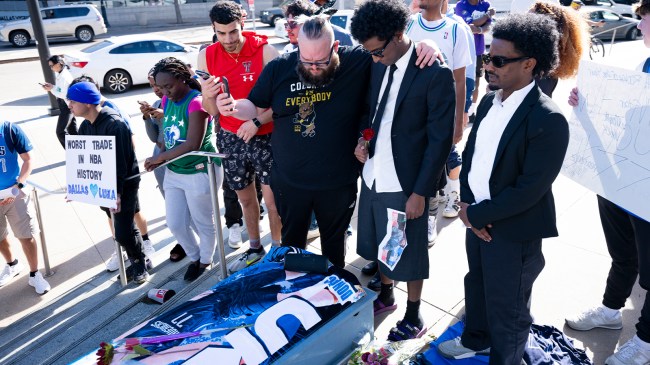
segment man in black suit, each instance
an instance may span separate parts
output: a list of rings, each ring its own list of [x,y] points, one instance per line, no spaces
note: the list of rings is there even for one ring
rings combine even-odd
[[[532,321],[529,305],[533,283],[545,265],[540,243],[543,238],[557,236],[555,209],[551,186],[559,172],[566,152],[569,136],[567,121],[555,103],[535,86],[534,77],[548,74],[558,63],[557,41],[559,36],[554,23],[546,17],[534,14],[516,14],[500,20],[494,27],[490,54],[483,57],[490,86],[500,89],[485,96],[478,106],[476,119],[464,150],[461,177],[461,210],[459,216],[467,228],[466,243],[469,271],[465,278],[465,328],[461,337],[440,344],[438,350],[444,356],[451,358],[464,358],[479,354],[490,354],[490,364],[509,365],[520,365]]]
[[[453,72],[437,62],[432,66],[421,70],[415,64],[416,56],[414,44],[404,33],[409,19],[409,10],[401,0],[368,1],[359,7],[352,19],[351,33],[373,57],[369,95],[370,109],[367,121],[362,122],[362,128],[372,129],[373,133],[366,132],[354,151],[357,159],[364,164],[362,187],[359,204],[357,253],[369,260],[378,260],[381,277],[381,291],[373,306],[376,315],[396,308],[392,280],[407,281],[408,298],[405,316],[387,336],[390,341],[404,340],[421,336],[426,330],[419,309],[422,286],[429,273],[427,227],[428,216],[422,212],[427,211],[428,198],[435,194],[435,186],[442,173],[451,146],[454,128],[455,94]]]

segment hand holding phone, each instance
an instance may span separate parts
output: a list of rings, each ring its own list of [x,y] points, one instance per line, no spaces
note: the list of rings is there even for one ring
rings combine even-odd
[[[224,85],[223,88],[223,92],[229,96],[230,96],[229,84],[228,79],[224,76],[222,76],[221,79],[222,84]]]
[[[200,70],[194,70],[194,73],[198,76],[205,80],[209,79],[211,76],[210,74],[204,71]]]
[[[144,101],[138,101],[136,102],[143,106],[147,107],[149,106],[148,102]]]
[[[39,82],[38,84],[43,87],[47,84],[41,83]]]

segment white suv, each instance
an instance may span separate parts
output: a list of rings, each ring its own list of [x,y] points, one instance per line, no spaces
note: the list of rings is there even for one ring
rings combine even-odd
[[[91,5],[61,5],[63,6],[47,7],[41,9],[41,14],[44,30],[48,38],[55,37],[65,37],[74,36],[81,42],[91,42],[97,34],[103,34],[107,32],[102,16],[95,6]],[[8,41],[17,47],[24,47],[29,45],[34,36],[31,20],[29,18],[20,20],[8,22],[0,25],[0,41]]]

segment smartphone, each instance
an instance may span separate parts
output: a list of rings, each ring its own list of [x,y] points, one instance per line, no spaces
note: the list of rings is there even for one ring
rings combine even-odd
[[[145,101],[137,101],[138,104],[139,102],[139,104],[144,106],[148,106],[148,103]]]
[[[200,70],[194,70],[195,74],[202,78],[202,79],[206,80],[210,78],[211,76],[210,74],[204,71]]]
[[[229,96],[230,96],[229,85],[228,79],[224,76],[221,77],[221,82],[223,83],[224,87],[224,92]]]
[[[46,84],[38,82],[40,83],[37,83],[41,86],[45,86]]]

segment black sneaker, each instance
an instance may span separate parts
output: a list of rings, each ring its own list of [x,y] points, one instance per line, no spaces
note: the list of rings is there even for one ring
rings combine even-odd
[[[134,265],[134,260],[130,260],[131,264],[130,266],[126,268],[126,274],[127,282],[132,280],[139,284],[143,283],[147,280],[149,276],[148,271],[149,270],[153,269],[153,265],[149,258],[145,258],[145,263],[144,268],[140,260],[137,259],[138,263]],[[120,275],[118,275],[117,279],[120,280]]]
[[[184,277],[184,280],[189,281],[193,281],[195,280],[204,273],[207,267],[203,267],[199,262],[194,263],[194,262],[189,265]]]

